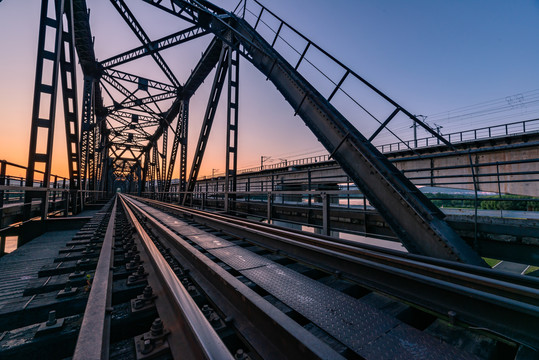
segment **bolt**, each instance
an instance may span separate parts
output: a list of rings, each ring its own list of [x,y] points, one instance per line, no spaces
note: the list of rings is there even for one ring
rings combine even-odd
[[[452,311],[448,311],[449,322],[453,325],[455,324],[456,320],[457,314],[456,312],[451,310]]]
[[[141,309],[144,305],[145,304],[144,300],[137,298],[134,303],[134,308],[137,309]]]
[[[153,293],[153,290],[151,286],[147,285],[144,289],[143,291],[143,295],[144,299],[148,299],[152,297]]]
[[[46,322],[46,326],[51,326],[56,324],[57,323],[56,316],[56,311],[54,310],[50,310],[48,316],[48,321]]]
[[[208,318],[210,316],[212,309],[206,304],[202,306],[201,310],[205,317]]]
[[[150,353],[153,349],[153,345],[151,340],[149,339],[145,339],[143,343],[143,347],[140,352],[143,354],[147,354]]]
[[[240,348],[240,349],[237,350],[234,356],[234,358],[238,360],[242,360],[247,359],[247,355],[245,354],[244,350]]]
[[[213,327],[215,328],[221,325],[220,318],[216,313],[212,311],[209,316],[208,320]]]
[[[163,334],[164,327],[161,319],[160,318],[156,318],[153,322],[150,331],[152,336],[158,336],[162,334]]]
[[[137,270],[137,274],[139,275],[143,275],[145,272],[144,267],[141,265],[140,265]]]

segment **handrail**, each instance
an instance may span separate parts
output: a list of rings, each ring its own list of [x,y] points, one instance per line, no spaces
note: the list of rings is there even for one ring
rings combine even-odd
[[[539,132],[539,118],[485,127],[454,132],[442,135],[446,139],[454,144],[485,139],[507,136],[514,136],[523,134],[527,134]],[[422,148],[440,145],[436,138],[432,137],[426,137],[387,144],[377,145],[377,148],[383,153],[402,150],[410,147],[417,148]],[[511,127],[519,129],[511,131]],[[481,134],[486,134],[486,136],[481,136]],[[431,139],[434,143],[430,142]]]

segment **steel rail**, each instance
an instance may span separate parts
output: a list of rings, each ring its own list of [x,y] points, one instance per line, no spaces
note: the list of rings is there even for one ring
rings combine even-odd
[[[111,319],[112,283],[112,274],[114,235],[117,204],[117,199],[115,199],[106,231],[99,258],[87,303],[73,358],[74,360],[91,359],[109,359],[109,347]]]
[[[477,271],[471,274],[455,269],[373,251],[369,251],[348,245],[332,243],[326,240],[298,234],[289,231],[275,230],[269,233],[266,226],[215,214],[209,215],[200,211],[167,204],[159,204],[170,211],[182,211],[197,222],[249,240],[264,247],[283,251],[292,257],[330,271],[337,271],[354,281],[369,288],[389,294],[438,314],[452,321],[457,320],[465,324],[481,328],[534,348],[539,348],[539,336],[536,330],[539,325],[539,287],[516,285],[499,279],[495,271]],[[502,278],[507,279],[511,277],[505,273]],[[474,271],[475,267],[468,265],[468,269]]]
[[[181,312],[184,320],[187,324],[197,342],[196,346],[204,359],[221,359],[232,360],[233,357],[230,352],[206,319],[203,314],[162,255],[140,223],[131,209],[126,203],[124,198],[120,196],[121,201],[128,217],[134,226],[157,272],[158,277],[160,278],[170,298]]]
[[[505,272],[495,271],[491,269],[435,258],[393,250],[349,240],[336,238],[318,234],[306,234],[302,231],[238,218],[222,214],[210,213],[204,211],[161,202],[154,200],[138,198],[141,200],[174,210],[180,211],[230,223],[250,229],[255,229],[265,233],[288,238],[314,245],[331,250],[341,251],[347,254],[379,261],[384,261],[395,265],[400,264],[403,268],[409,264],[423,270],[425,274],[438,273],[440,267],[455,270],[455,276],[464,278],[469,274],[488,278],[494,281],[501,281],[526,288],[539,289],[539,278],[521,276]],[[537,292],[532,295],[537,297]],[[519,293],[519,287],[515,291]]]
[[[268,302],[241,281],[195,249],[179,236],[163,225],[156,219],[139,207],[139,203],[127,197],[123,197],[140,216],[146,219],[145,223],[158,235],[164,246],[170,246],[171,254],[177,258],[189,270],[189,274],[195,281],[207,294],[211,294],[213,300],[229,318],[233,319],[234,327],[240,331],[241,335],[262,358],[296,359],[300,358],[319,359],[342,359],[343,357],[325,343]]]

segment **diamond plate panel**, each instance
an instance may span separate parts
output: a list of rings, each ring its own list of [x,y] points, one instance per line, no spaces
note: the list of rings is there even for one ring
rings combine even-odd
[[[140,205],[140,207],[150,214],[158,219],[171,229],[172,229],[185,236],[188,236],[204,234],[206,232],[190,225],[185,222],[163,212],[159,210],[151,208],[150,206],[144,205]]]
[[[260,286],[287,305],[301,314],[328,333],[356,352],[360,352],[362,348],[370,342],[383,335],[401,322],[389,316],[369,305],[364,304],[349,296],[315,281],[278,264],[273,264],[265,267],[241,271],[242,274]]]
[[[205,249],[212,249],[236,246],[236,245],[230,242],[216,236],[209,234],[205,234],[201,235],[192,235],[187,237],[200,246]]]
[[[366,358],[381,359],[423,359],[427,360],[434,359],[445,359],[449,360],[458,359],[473,359],[478,360],[479,358],[462,350],[453,347],[432,336],[424,333],[406,324],[400,324],[400,325],[364,348],[359,354]]]
[[[158,219],[161,221],[166,225],[169,226],[189,226],[188,224],[174,217],[170,216],[166,216]]]
[[[232,246],[230,247],[214,249],[209,249],[208,252],[220,259],[222,261],[236,270],[240,271],[242,270],[266,266],[271,264],[273,262],[242,248],[238,246]]]
[[[181,234],[181,235],[189,237],[195,235],[199,235],[206,234],[206,232],[205,231],[189,225],[169,225],[169,228],[174,230]]]

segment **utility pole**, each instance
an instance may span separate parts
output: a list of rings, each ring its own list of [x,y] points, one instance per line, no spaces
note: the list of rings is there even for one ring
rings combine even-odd
[[[435,123],[434,122],[434,126],[439,136],[441,133],[440,129],[444,127],[440,125],[439,125]],[[438,137],[437,142],[439,144],[440,144],[440,140]]]
[[[417,138],[417,126],[418,126],[417,122],[413,120],[413,124],[412,124],[411,128],[413,128],[414,142],[414,148],[416,148],[418,147]],[[425,122],[427,117],[428,116],[420,115],[413,115],[416,117],[421,117],[423,122]]]
[[[263,169],[264,160],[265,161],[269,160],[271,157],[272,156],[261,156],[261,172]]]
[[[418,144],[417,143],[417,123],[414,121],[412,126],[413,128],[414,147],[415,148],[417,148]]]

